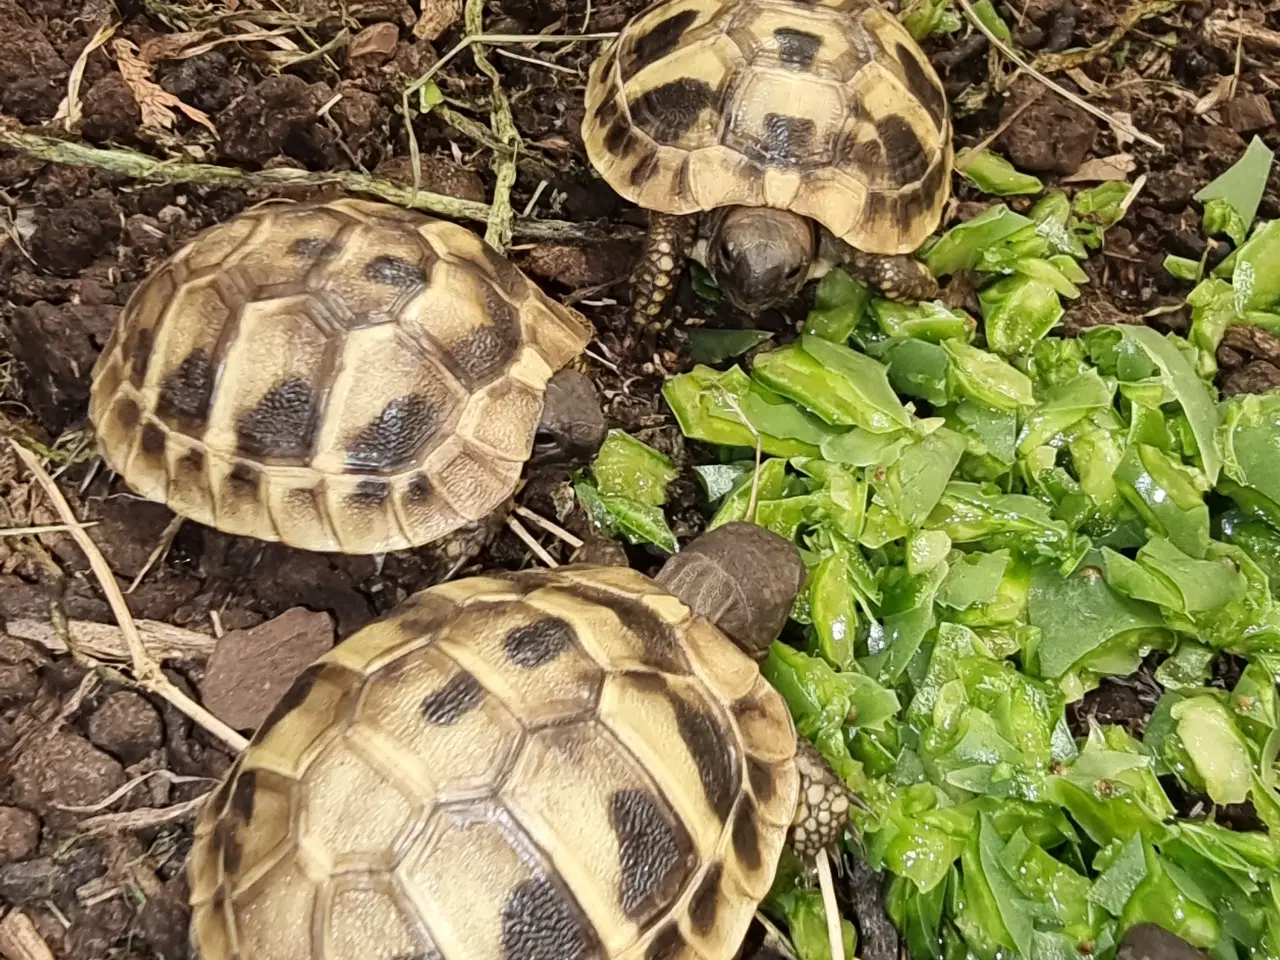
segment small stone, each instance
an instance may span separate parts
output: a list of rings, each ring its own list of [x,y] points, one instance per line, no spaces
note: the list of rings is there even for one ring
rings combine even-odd
[[[15,807],[0,806],[0,866],[10,863],[27,860],[35,854],[39,845],[41,825],[38,817],[29,811]]]
[[[383,22],[373,24],[360,31],[352,40],[348,50],[348,58],[351,63],[362,61],[361,66],[380,65],[389,61],[395,54],[399,38],[399,29],[394,23]]]
[[[111,754],[127,766],[136,763],[163,744],[163,730],[159,714],[145,698],[131,691],[123,691],[110,695],[90,718],[88,725],[89,738],[95,745]]]
[[[536,277],[555,281],[571,289],[579,289],[609,283],[626,276],[633,263],[637,252],[633,244],[625,242],[607,241],[602,243],[582,244],[552,242],[540,243],[529,249],[521,266]]]
[[[29,702],[35,698],[39,687],[38,675],[33,667],[26,663],[0,663],[0,711]]]
[[[1002,111],[1001,120],[1010,122],[1000,139],[1013,165],[1021,170],[1034,173],[1046,172],[1070,175],[1078,170],[1091,150],[1099,132],[1098,125],[1088,113],[1059,96],[1020,81],[1015,87],[1016,95],[1009,100]],[[1037,100],[1013,117],[1029,96],[1038,96]]]
[[[615,541],[591,535],[575,552],[571,558],[571,563],[576,563],[606,566],[627,566],[629,562],[626,552],[622,545]]]
[[[294,607],[272,620],[250,629],[228,632],[221,638],[208,662],[201,693],[205,706],[221,719],[237,730],[252,730],[258,727],[279,699],[304,669],[333,646],[334,624],[329,614],[313,612],[301,607]]]
[[[63,898],[73,893],[77,888],[102,875],[106,869],[102,854],[93,846],[74,845],[59,858],[45,857],[13,863],[0,867],[0,899],[14,905]]]
[[[52,736],[38,738],[18,757],[11,771],[11,797],[18,805],[46,816],[76,816],[58,810],[54,807],[89,806],[105,799],[125,783],[124,771],[120,763],[96,748],[80,736],[64,729]]]
[[[1230,128],[1240,134],[1249,133],[1275,126],[1275,116],[1265,96],[1260,94],[1240,94],[1222,106],[1223,118]]]

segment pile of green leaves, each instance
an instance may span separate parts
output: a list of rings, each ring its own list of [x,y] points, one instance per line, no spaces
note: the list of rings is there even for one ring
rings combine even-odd
[[[1280,956],[1280,807],[1275,778],[1280,738],[1280,605],[1280,394],[1220,399],[1201,345],[1140,326],[1098,327],[1073,340],[1050,335],[1084,276],[1079,264],[1118,216],[1127,186],[1111,183],[1073,198],[1051,192],[1024,218],[1000,205],[946,233],[922,255],[937,275],[970,270],[979,279],[984,337],[973,317],[937,302],[906,306],[877,299],[839,270],[824,278],[800,339],[756,356],[749,370],[701,365],[668,381],[663,393],[685,434],[721,449],[720,462],[696,468],[714,512],[709,526],[747,518],[796,542],[809,572],[783,639],[774,644],[762,670],[790,705],[797,726],[869,808],[854,814],[868,862],[892,876],[887,908],[916,960],[1109,958],[1128,926],[1154,921],[1222,959]],[[1082,740],[1068,730],[1065,708],[1107,677],[1131,674],[1151,651],[1168,652],[1155,674],[1165,691],[1140,741],[1120,727],[1093,725]],[[764,908],[786,923],[802,960],[829,957],[820,897],[788,858]],[[1235,832],[1208,820],[1180,819],[1158,778],[1167,773],[1221,805],[1250,801],[1272,832]],[[1209,685],[1212,663],[1222,651],[1246,658],[1247,668],[1231,690]]]

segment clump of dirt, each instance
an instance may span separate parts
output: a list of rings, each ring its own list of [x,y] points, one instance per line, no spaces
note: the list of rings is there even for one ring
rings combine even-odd
[[[341,194],[336,183],[278,186],[141,182],[100,169],[55,165],[0,147],[0,196],[9,217],[0,241],[0,437],[21,436],[50,453],[62,489],[102,550],[136,618],[192,632],[203,653],[167,663],[166,675],[186,694],[214,702],[248,730],[304,662],[446,572],[429,550],[372,558],[308,554],[174,521],[168,508],[138,499],[92,465],[86,409],[91,371],[124,303],[149,270],[201,231],[271,197],[304,200]],[[410,128],[420,154],[419,185],[429,192],[486,202],[494,187],[488,105],[490,83],[465,52],[434,76],[437,105],[405,126],[400,93],[461,40],[460,3],[441,2],[289,0],[272,6],[241,2],[235,20],[181,11],[189,5],[69,0],[0,1],[0,122],[168,160],[317,174],[363,172],[412,185]],[[59,960],[172,957],[186,953],[185,862],[195,804],[233,762],[229,752],[174,707],[86,668],[61,650],[49,613],[55,607],[73,621],[115,622],[80,553],[63,533],[0,540],[0,901],[23,907]],[[1193,193],[1238,157],[1253,134],[1280,148],[1280,93],[1269,80],[1267,52],[1244,46],[1232,96],[1196,112],[1236,71],[1234,43],[1215,43],[1208,24],[1234,16],[1279,29],[1280,22],[1259,3],[1183,3],[1112,36],[1128,5],[1106,0],[1033,0],[1029,4],[996,3],[1022,49],[1058,81],[1162,142],[1162,152],[1129,139],[1025,76],[1016,79],[980,34],[967,30],[926,44],[952,98],[958,147],[985,142],[1054,185],[1099,157],[1127,156],[1147,184],[1088,268],[1083,297],[1067,306],[1067,335],[1100,323],[1153,323],[1185,331],[1186,311],[1150,311],[1179,303],[1187,290],[1162,269],[1165,252],[1219,261],[1229,249],[1203,237]],[[692,365],[679,326],[656,340],[639,336],[625,322],[626,279],[639,247],[623,230],[643,225],[646,217],[607,189],[586,163],[580,136],[586,71],[599,46],[582,41],[490,51],[522,139],[511,201],[515,211],[604,226],[606,241],[515,243],[510,258],[555,295],[587,313],[599,332],[587,364],[605,402],[608,421],[671,454],[682,467],[710,451],[683,438],[659,396],[664,374]],[[646,2],[488,0],[486,32],[567,34],[616,30]],[[577,558],[654,570],[662,558],[655,551],[600,541],[591,531],[564,474],[531,477],[520,500],[587,541]],[[1226,393],[1280,386],[1280,341],[1263,330],[1230,328],[1218,353]],[[1134,680],[1107,680],[1072,710],[1075,733],[1092,718],[1140,733],[1155,700],[1147,669]],[[0,452],[0,524],[17,527],[56,519]],[[696,535],[708,516],[698,487],[687,469],[672,487],[667,515],[680,538]],[[486,549],[458,573],[530,564],[529,550],[500,525]],[[687,275],[676,299],[681,316],[725,328],[743,324],[727,306],[698,299]],[[111,54],[115,40],[131,42],[152,69],[149,95],[127,81]],[[201,112],[219,134],[179,110],[170,130],[142,123],[161,93]],[[760,318],[760,325],[788,338],[806,311],[803,301]],[[79,121],[54,122],[78,62]],[[956,220],[991,202],[957,178]],[[1259,215],[1280,217],[1280,175],[1272,174]],[[1043,58],[1094,47],[1067,70]],[[116,22],[112,39],[83,57],[96,32]],[[558,560],[571,559],[569,547],[538,534]],[[293,656],[252,657],[281,643]],[[1184,813],[1203,801],[1178,793]],[[437,22],[413,28],[424,8]]]

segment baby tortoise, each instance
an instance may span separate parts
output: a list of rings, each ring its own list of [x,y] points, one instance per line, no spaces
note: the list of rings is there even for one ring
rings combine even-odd
[[[464,227],[384,204],[342,198],[328,203],[261,205],[200,234],[150,275],[130,298],[94,370],[89,412],[106,463],[137,493],[218,530],[316,551],[372,554],[432,544],[472,554],[499,509],[511,499],[527,461],[572,463],[589,460],[604,438],[605,426],[594,387],[571,368],[593,335],[587,319],[550,299],[512,264]]]
[[[580,565],[472,577],[428,588],[324,654],[286,693],[200,814],[190,861],[193,945],[204,960],[353,960],[444,957],[454,960],[731,960],[772,880],[786,840],[807,858],[841,838],[853,799],[814,749],[798,737],[786,704],[756,666],[784,623],[806,571],[793,544],[760,527],[739,522],[715,528],[669,560],[655,580],[626,567]]]
[[[907,301],[936,297],[938,285],[923,264],[909,256],[939,226],[949,194],[953,155],[947,97],[928,59],[899,21],[871,0],[663,0],[634,17],[594,64],[590,72],[582,133],[589,160],[619,195],[651,211],[646,249],[630,280],[634,320],[650,327],[665,327],[672,293],[688,255],[702,261],[730,303],[751,315],[794,298],[806,282],[838,264],[886,297]]]

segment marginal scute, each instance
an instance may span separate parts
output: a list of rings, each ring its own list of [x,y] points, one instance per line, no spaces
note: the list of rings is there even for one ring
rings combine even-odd
[[[130,297],[93,371],[89,408],[103,458],[136,494],[165,503],[180,515],[231,533],[314,551],[377,554],[436,543],[491,515],[514,491],[533,446],[546,383],[587,346],[593,331],[583,316],[549,298],[516,267],[467,228],[385,204],[346,199],[327,202],[259,205],[199,235],[155,270]]]
[[[255,960],[434,960],[460,954],[507,960],[657,960],[725,960],[734,955],[771,880],[797,804],[796,736],[785,713],[771,724],[765,684],[753,662],[711,626],[647,576],[622,568],[574,565],[455,579],[421,592],[324,654],[287,692],[198,817],[189,865],[194,943],[203,960],[236,960],[253,948]],[[757,682],[735,697],[705,681],[718,666],[737,692],[745,669]],[[667,656],[650,658],[635,631],[666,636]]]

